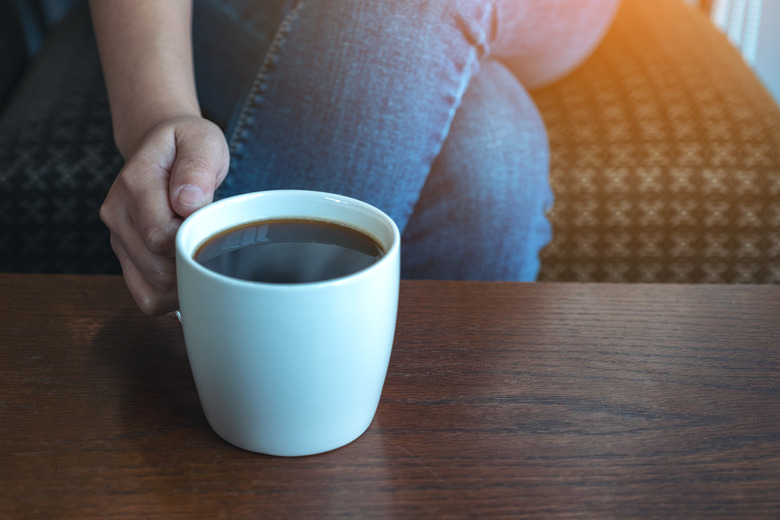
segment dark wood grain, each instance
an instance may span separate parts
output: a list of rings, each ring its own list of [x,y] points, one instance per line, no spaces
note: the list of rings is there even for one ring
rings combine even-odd
[[[0,275],[0,518],[545,518],[780,518],[780,286],[724,286],[532,284],[441,282],[403,282],[396,342],[380,408],[370,430],[353,444],[323,455],[285,459],[244,452],[225,443],[210,430],[201,412],[177,320],[171,316],[150,319],[137,312],[120,277]]]

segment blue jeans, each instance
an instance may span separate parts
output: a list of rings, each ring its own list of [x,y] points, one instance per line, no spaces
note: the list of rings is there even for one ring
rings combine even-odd
[[[409,278],[534,281],[539,270],[539,252],[551,237],[551,227],[545,215],[553,200],[548,181],[549,154],[545,127],[521,79],[530,76],[524,55],[533,54],[533,42],[523,32],[523,16],[529,9],[516,0],[287,0],[196,0],[194,18],[196,77],[204,113],[225,127],[231,152],[231,170],[217,196],[269,189],[309,189],[333,192],[365,200],[390,214],[402,232],[402,275]]]

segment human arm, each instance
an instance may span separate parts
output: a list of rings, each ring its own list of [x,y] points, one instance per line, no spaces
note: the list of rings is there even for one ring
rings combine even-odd
[[[219,128],[201,117],[194,84],[191,36],[191,2],[183,0],[161,2],[157,0],[90,0],[90,6],[110,101],[115,141],[126,162],[110,190],[99,214],[111,232],[111,244],[120,261],[127,285],[137,304],[146,314],[160,314],[177,308],[174,250],[174,237],[182,219],[212,200],[214,191],[226,176],[229,159],[224,136]]]

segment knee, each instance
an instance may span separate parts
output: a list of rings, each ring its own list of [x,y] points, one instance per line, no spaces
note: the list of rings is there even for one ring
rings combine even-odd
[[[498,0],[499,32],[496,40],[495,55],[505,61],[526,88],[536,88],[555,81],[575,68],[591,54],[603,37],[610,25],[621,0],[535,0],[521,3],[525,6],[520,8],[516,0]]]

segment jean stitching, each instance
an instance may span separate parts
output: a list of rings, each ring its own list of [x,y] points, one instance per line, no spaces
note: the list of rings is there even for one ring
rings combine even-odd
[[[237,118],[234,128],[229,140],[229,147],[231,158],[231,166],[234,167],[240,163],[247,133],[246,129],[252,124],[254,115],[262,101],[268,85],[268,77],[278,63],[279,55],[285,39],[289,35],[293,21],[297,16],[298,11],[302,2],[298,2],[296,6],[292,8],[283,20],[270,46],[268,53],[257,74]]]
[[[433,159],[437,158],[448,135],[454,116],[462,101],[471,80],[479,71],[482,61],[490,58],[491,45],[495,37],[495,30],[497,26],[497,8],[493,1],[486,3],[487,9],[481,21],[485,32],[478,35],[473,32],[465,22],[461,20],[459,29],[472,48],[461,72],[460,83],[452,100],[452,104],[448,119],[438,139],[439,147]]]

